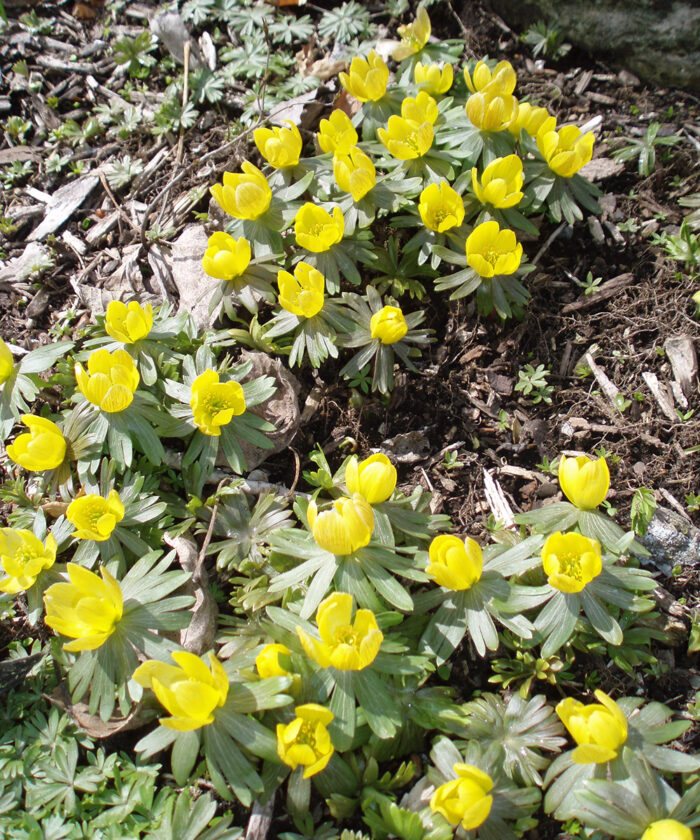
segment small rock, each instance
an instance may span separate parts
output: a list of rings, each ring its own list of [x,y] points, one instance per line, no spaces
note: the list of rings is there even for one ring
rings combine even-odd
[[[650,557],[645,559],[666,574],[670,574],[674,566],[693,568],[700,565],[700,530],[678,514],[667,508],[658,506],[649,524],[646,534],[637,538],[650,553]]]
[[[638,77],[626,69],[622,69],[618,74],[618,79],[621,85],[625,87],[636,87],[640,85],[640,81]]]
[[[389,454],[396,463],[415,463],[424,459],[427,455],[430,448],[430,444],[428,439],[424,433],[419,430],[399,434],[392,438],[383,441],[381,448]]]

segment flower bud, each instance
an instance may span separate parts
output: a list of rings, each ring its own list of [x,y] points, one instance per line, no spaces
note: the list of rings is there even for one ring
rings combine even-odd
[[[481,579],[483,564],[482,550],[478,543],[469,537],[463,540],[453,535],[439,535],[432,540],[429,549],[430,562],[426,568],[426,573],[432,577],[437,584],[451,590],[458,591],[469,589]]]
[[[358,464],[358,456],[352,456],[347,463],[345,471],[345,480],[349,493],[353,494],[358,493],[370,504],[377,504],[385,501],[390,498],[396,486],[397,478],[397,470],[386,455],[379,453],[370,456]]]
[[[617,757],[620,747],[626,742],[628,730],[626,717],[618,705],[610,697],[600,690],[595,690],[595,696],[599,703],[586,705],[573,698],[567,698],[559,702],[555,711],[571,735],[579,746],[572,752],[572,757],[575,762],[581,764],[608,762]]]
[[[280,127],[268,128],[262,127],[254,130],[253,135],[254,141],[263,158],[275,169],[281,169],[298,165],[303,143],[300,133],[296,125],[291,120],[285,120],[289,128]]]
[[[351,194],[354,202],[360,201],[376,184],[376,170],[371,160],[362,150],[355,146],[346,153],[336,152],[333,161],[333,170],[335,179],[338,186],[343,191]]]
[[[244,273],[249,265],[251,257],[251,247],[249,241],[241,236],[237,240],[225,232],[216,232],[209,237],[207,249],[202,259],[202,267],[209,276],[229,282]]]
[[[378,101],[385,95],[389,76],[389,68],[383,60],[375,51],[371,51],[367,59],[356,56],[352,60],[349,73],[340,72],[339,77],[340,83],[347,92],[361,102]]]
[[[642,836],[641,840],[693,840],[693,831],[687,826],[674,819],[664,819],[653,822],[649,825]]]
[[[92,352],[88,359],[88,368],[87,373],[81,364],[76,364],[74,369],[78,388],[87,400],[106,413],[116,413],[124,410],[133,402],[133,395],[141,379],[133,359],[125,350],[119,349],[111,353],[104,348]]]
[[[397,342],[404,338],[407,333],[408,329],[404,316],[400,308],[396,306],[384,306],[381,310],[373,314],[370,320],[370,330],[372,339],[378,339],[384,344],[392,344]]]
[[[562,454],[558,470],[558,477],[562,490],[572,504],[583,510],[595,509],[605,500],[610,484],[610,477],[608,467],[605,458],[600,458],[594,461],[585,456],[578,456],[574,458],[568,458]]]
[[[340,109],[334,109],[328,119],[322,119],[319,124],[320,129],[317,135],[318,145],[324,153],[345,154],[358,143],[358,135],[348,115]]]
[[[452,87],[454,76],[454,72],[451,64],[445,64],[442,68],[437,64],[425,64],[417,63],[414,69],[414,78],[417,85],[428,93],[434,96],[446,93]]]
[[[3,339],[0,337],[0,386],[8,380],[12,373],[14,368],[14,363],[12,354],[9,348]]]
[[[146,337],[151,331],[153,324],[153,312],[152,305],[148,302],[144,308],[137,301],[132,301],[127,304],[114,300],[108,304],[105,316],[105,330],[112,338],[125,344],[132,344]]]
[[[7,453],[11,460],[28,471],[37,472],[54,469],[64,462],[67,447],[65,439],[59,427],[51,421],[42,417],[31,415],[23,415],[21,419],[24,425],[28,427],[29,433],[19,435],[14,442],[6,447]]]
[[[225,172],[223,176],[223,185],[217,184],[210,188],[210,192],[221,208],[234,218],[246,220],[253,220],[258,218],[268,210],[272,197],[272,193],[264,174],[252,163],[245,161],[241,166],[242,174]]]
[[[5,575],[0,581],[0,591],[11,594],[28,590],[33,586],[41,572],[53,566],[56,559],[57,541],[51,533],[43,544],[31,531],[23,529],[0,528],[0,561]]]
[[[410,24],[403,25],[398,27],[397,32],[401,40],[400,44],[395,48],[392,54],[392,58],[396,61],[401,61],[408,57],[417,53],[427,44],[431,34],[431,22],[426,10],[422,5],[417,8],[415,20]]]
[[[308,525],[318,546],[338,556],[351,554],[369,543],[374,529],[374,517],[371,506],[361,495],[356,493],[350,498],[344,497],[334,501],[331,509],[319,513],[315,500],[310,503],[307,510]]]

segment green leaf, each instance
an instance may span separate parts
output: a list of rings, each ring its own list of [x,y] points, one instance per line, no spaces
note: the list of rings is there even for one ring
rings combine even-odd
[[[372,730],[380,739],[392,738],[401,724],[401,717],[383,680],[372,670],[367,668],[357,672],[354,676],[353,682],[358,703],[365,713],[367,722]]]
[[[190,775],[199,754],[200,742],[199,732],[194,731],[187,732],[178,732],[171,753],[171,768],[176,781],[180,786],[185,785]]]

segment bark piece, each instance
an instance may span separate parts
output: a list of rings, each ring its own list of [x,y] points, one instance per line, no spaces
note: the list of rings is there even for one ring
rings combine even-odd
[[[90,175],[69,183],[62,187],[52,194],[46,206],[46,214],[44,219],[36,229],[29,235],[28,240],[33,241],[39,240],[54,232],[66,222],[95,188],[99,182],[99,177]]]

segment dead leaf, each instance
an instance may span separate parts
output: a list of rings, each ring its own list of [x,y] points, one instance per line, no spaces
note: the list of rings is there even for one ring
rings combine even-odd
[[[115,718],[105,721],[97,715],[90,714],[88,705],[83,702],[72,704],[64,686],[59,686],[47,699],[63,711],[68,713],[73,719],[89,736],[99,739],[107,738],[117,734],[142,727],[152,719],[152,713],[145,711],[141,703],[136,704],[126,718]]]
[[[192,576],[184,588],[186,593],[194,595],[195,603],[192,609],[192,617],[188,626],[180,632],[180,644],[189,652],[200,655],[212,649],[216,636],[218,608],[209,588],[207,572],[199,561],[199,550],[195,541],[189,536],[170,537],[167,533],[163,540],[174,549],[182,568]]]

